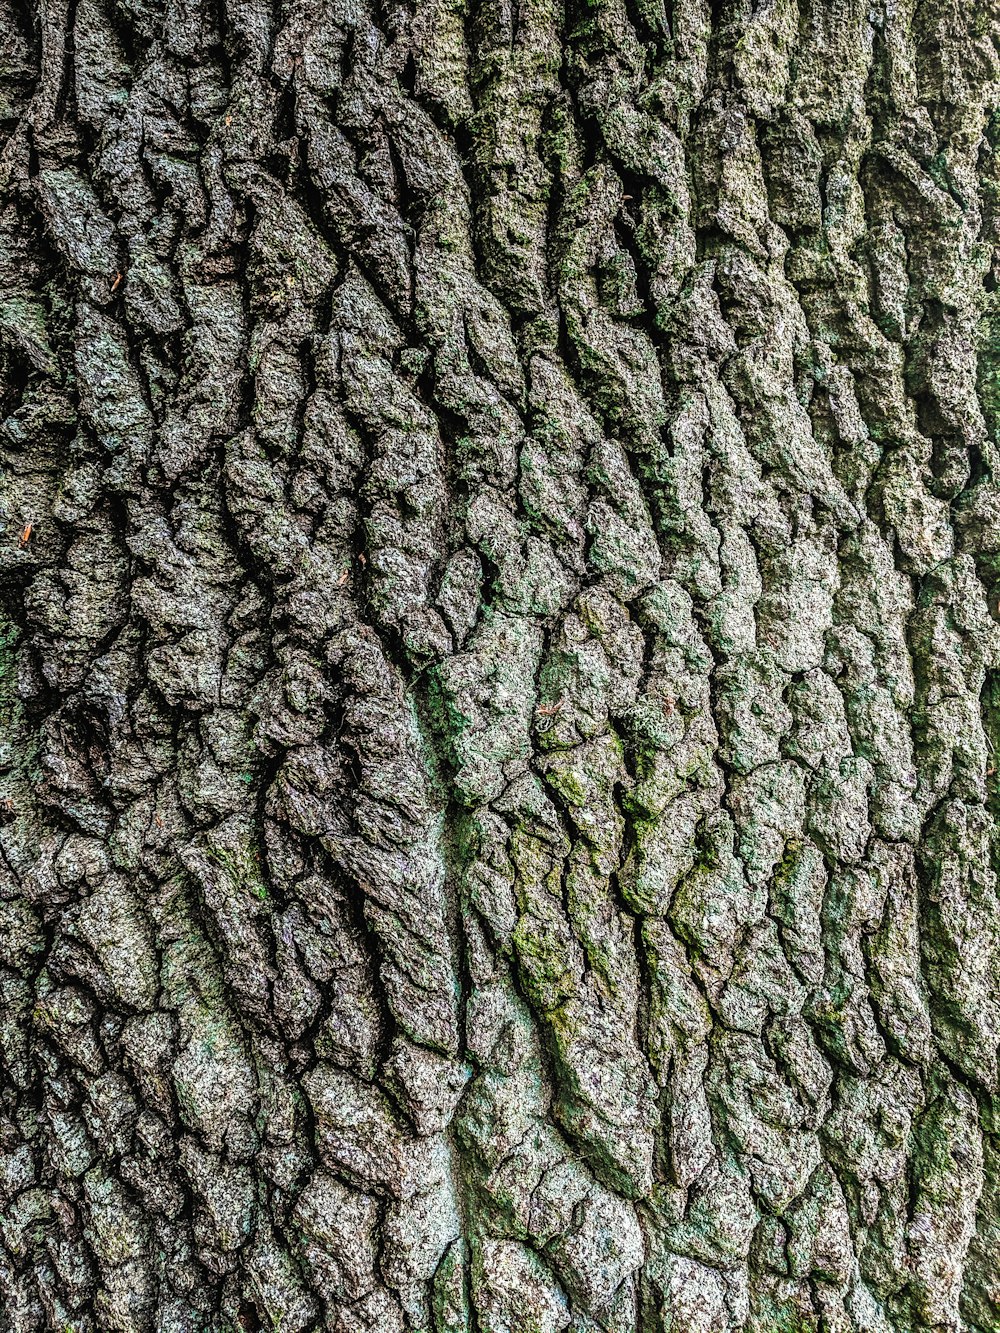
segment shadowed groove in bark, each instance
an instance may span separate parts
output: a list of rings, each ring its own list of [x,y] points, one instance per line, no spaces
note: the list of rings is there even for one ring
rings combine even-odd
[[[219,0],[86,0],[37,7],[0,0],[6,45],[0,75],[0,854],[0,1325],[16,1333],[273,1328],[361,1333],[703,1333],[993,1331],[999,1306],[997,791],[1000,592],[996,267],[999,14],[994,4],[708,0]]]

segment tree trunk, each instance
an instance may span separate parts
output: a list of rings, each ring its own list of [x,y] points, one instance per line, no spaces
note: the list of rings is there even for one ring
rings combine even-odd
[[[287,0],[2,0],[0,679],[0,1328],[13,1331],[445,1333],[992,1332],[1000,1319],[1000,850],[996,826],[1000,732],[1000,311],[993,268],[1000,201],[1000,10],[989,0]]]

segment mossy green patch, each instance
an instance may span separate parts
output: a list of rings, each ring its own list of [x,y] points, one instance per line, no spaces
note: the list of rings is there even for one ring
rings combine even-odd
[[[0,707],[9,707],[14,694],[14,674],[15,656],[20,634],[16,625],[0,613]]]
[[[210,858],[223,869],[231,885],[236,891],[247,892],[260,901],[266,901],[268,897],[268,889],[263,877],[259,851],[248,845],[234,849],[215,847],[210,848],[209,853]]]

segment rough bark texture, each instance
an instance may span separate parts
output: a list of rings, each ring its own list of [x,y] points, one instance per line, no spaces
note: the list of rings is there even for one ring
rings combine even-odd
[[[1000,205],[997,9],[976,0],[43,0],[2,0],[0,571],[0,1327],[8,1331],[462,1333],[995,1330],[1000,1322],[1000,907],[995,744],[1000,746],[1000,312],[992,271]]]

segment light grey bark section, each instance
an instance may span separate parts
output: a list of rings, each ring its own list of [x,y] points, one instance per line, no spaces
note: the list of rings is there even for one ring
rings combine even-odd
[[[996,819],[1000,734],[1000,309],[997,305],[1000,14],[992,0],[670,0],[218,0],[0,0],[0,1330],[66,1333],[308,1333],[994,1333],[1000,1323],[1000,908]]]

